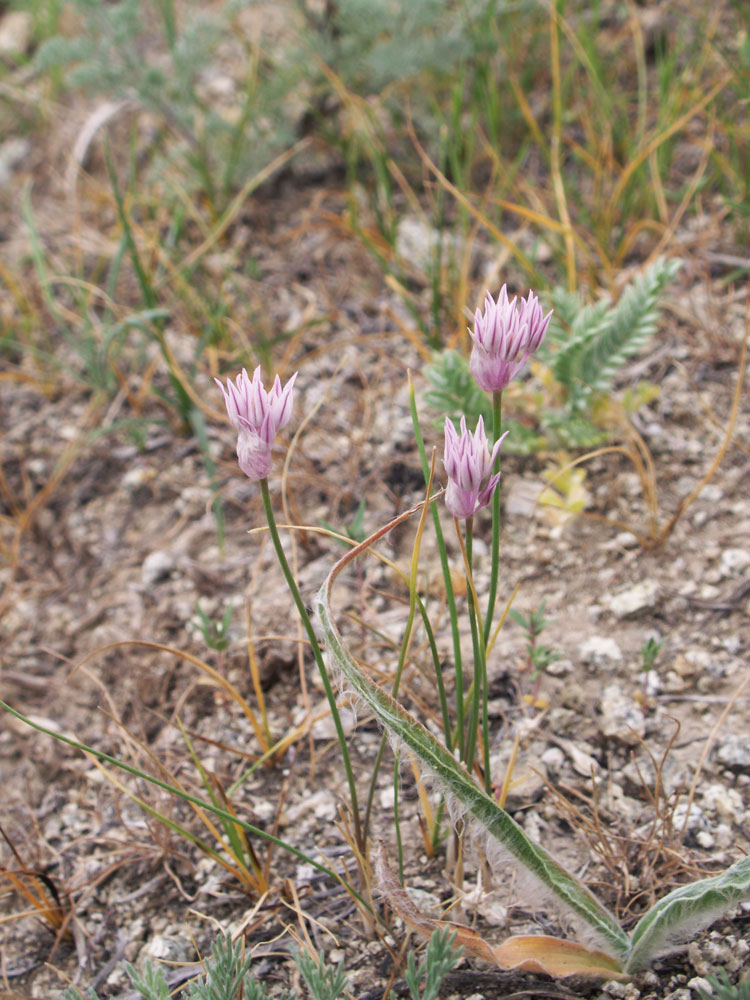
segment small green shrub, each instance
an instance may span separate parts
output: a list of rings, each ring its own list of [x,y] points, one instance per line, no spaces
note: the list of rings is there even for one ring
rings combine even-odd
[[[243,940],[232,943],[231,935],[218,935],[211,947],[211,956],[205,963],[205,974],[193,980],[178,996],[183,1000],[237,1000],[240,996],[246,1000],[270,1000],[267,985],[257,980],[251,970],[251,957],[243,958]],[[422,962],[417,966],[414,951],[409,951],[406,978],[412,1000],[434,1000],[444,977],[455,966],[463,950],[455,947],[455,933],[437,930],[429,941]],[[314,1000],[336,1000],[348,986],[342,960],[335,968],[327,963],[323,952],[316,960],[304,952],[296,952],[293,957]],[[171,1000],[170,989],[162,968],[146,962],[143,974],[138,973],[129,962],[124,965],[133,986],[144,1000]],[[61,996],[61,1000],[98,1000],[96,992],[91,988],[85,996],[75,987],[68,987]],[[273,1000],[294,1000],[297,991],[279,993]],[[424,985],[421,992],[419,986],[423,981]]]

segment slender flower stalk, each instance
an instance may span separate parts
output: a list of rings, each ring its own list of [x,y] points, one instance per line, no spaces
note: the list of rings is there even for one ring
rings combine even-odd
[[[463,696],[463,666],[457,607],[448,558],[437,505],[434,501],[431,505],[437,545],[439,552],[451,629],[455,672],[457,718],[456,723],[456,736],[454,741],[449,723],[446,699],[441,669],[436,660],[436,681],[440,695],[443,715],[446,746],[452,751],[454,744],[462,748],[464,737]],[[413,382],[409,374],[409,393],[412,422],[426,485],[430,482],[431,473],[418,416]]]
[[[270,534],[278,560],[309,641],[321,677],[336,731],[348,783],[355,835],[358,848],[364,850],[355,780],[347,743],[334,692],[312,623],[288,562],[277,529],[267,479],[272,467],[271,449],[277,432],[289,422],[292,413],[295,373],[283,388],[277,374],[270,392],[263,388],[260,365],[251,379],[245,369],[236,377],[236,384],[229,379],[226,387],[217,379],[217,383],[223,394],[230,421],[239,433],[237,451],[240,468],[250,479],[260,482],[262,499]]]
[[[488,643],[493,622],[497,591],[499,570],[500,534],[500,490],[496,489],[493,494],[491,511],[492,517],[491,562],[490,582],[484,628],[484,642],[486,647]],[[494,441],[500,439],[502,424],[502,391],[493,392],[493,435]],[[492,471],[497,472],[499,467],[498,459]]]
[[[468,767],[472,769],[479,727],[480,705],[483,719],[487,717],[486,702],[487,698],[486,641],[481,628],[471,578],[472,564],[473,514],[489,503],[495,493],[500,477],[499,469],[494,472],[503,438],[499,438],[490,452],[481,415],[474,433],[467,431],[465,417],[461,418],[461,435],[456,431],[450,419],[446,419],[444,465],[449,478],[445,499],[447,509],[454,515],[457,532],[460,520],[465,520],[467,589],[469,595],[468,608],[471,625],[474,668],[470,709],[465,743],[461,744],[462,756]],[[489,737],[485,720],[482,730],[484,750],[485,780],[489,788],[490,778],[488,767],[489,753]]]
[[[471,701],[467,728],[466,745],[462,749],[463,760],[472,773],[476,749],[479,719],[480,698],[485,687],[486,668],[484,664],[484,643],[480,639],[477,620],[477,610],[474,598],[474,591],[471,573],[473,558],[473,516],[465,520],[465,543],[466,573],[468,607],[471,630],[474,667],[474,674],[470,693]],[[460,528],[456,518],[456,529],[458,534]],[[485,774],[485,780],[489,783],[489,777]]]
[[[312,622],[283,549],[274,517],[267,478],[260,481],[262,498],[271,537],[281,568],[294,601],[300,618],[307,634],[330,708],[340,748],[348,785],[356,843],[359,849],[364,850],[364,841],[361,828],[358,799],[355,780],[346,738],[335,695],[322,652],[319,645]]]

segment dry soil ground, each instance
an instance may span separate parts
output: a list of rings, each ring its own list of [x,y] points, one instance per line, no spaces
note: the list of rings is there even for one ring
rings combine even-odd
[[[508,806],[518,821],[593,885],[629,926],[652,899],[697,871],[714,872],[750,849],[750,691],[747,658],[750,639],[750,412],[744,394],[733,438],[713,478],[655,549],[640,544],[624,525],[649,535],[648,514],[635,468],[622,453],[602,456],[586,465],[587,515],[568,520],[534,500],[543,482],[544,457],[505,457],[502,598],[520,581],[516,607],[529,612],[545,601],[551,622],[543,640],[560,652],[531,707],[522,633],[512,621],[504,627],[489,664],[495,777],[501,783],[515,734],[522,735]],[[200,784],[175,720],[184,724],[204,765],[228,785],[259,751],[251,724],[222,688],[180,655],[144,644],[157,642],[204,659],[255,705],[245,639],[250,618],[273,735],[281,736],[325,704],[310,659],[302,655],[303,694],[296,620],[265,536],[247,532],[263,523],[259,492],[235,468],[233,437],[208,374],[197,376],[197,391],[211,409],[209,444],[220,466],[227,539],[219,546],[209,478],[196,443],[152,400],[145,402],[146,432],[137,438],[123,421],[132,415],[124,393],[102,407],[79,382],[62,374],[48,393],[34,379],[2,382],[4,532],[9,558],[3,569],[1,697],[34,719],[151,770],[144,747],[191,789]],[[0,731],[3,828],[28,868],[45,873],[73,914],[60,940],[31,916],[3,922],[0,973],[6,996],[53,996],[71,979],[111,997],[128,993],[122,960],[164,959],[174,985],[191,975],[218,927],[244,935],[257,975],[274,988],[297,981],[288,951],[302,923],[317,947],[345,961],[352,997],[380,997],[405,936],[397,919],[386,941],[367,933],[348,895],[281,850],[273,853],[269,894],[261,900],[242,893],[221,868],[143,813],[87,758],[3,715]],[[309,177],[300,169],[256,196],[232,235],[232,254],[251,246],[268,319],[282,330],[305,329],[280,361],[286,375],[299,368],[292,433],[307,421],[293,449],[283,484],[289,507],[281,509],[282,448],[272,482],[280,521],[344,525],[364,496],[369,530],[422,498],[423,484],[408,411],[407,368],[423,400],[423,361],[397,299],[359,245],[332,221],[345,211],[336,175]],[[649,353],[623,374],[622,385],[647,377],[660,394],[636,419],[654,459],[661,529],[710,468],[730,417],[746,320],[745,296],[722,283],[720,231],[710,231],[669,292],[668,309]],[[354,870],[340,826],[346,794],[330,725],[324,717],[271,767],[255,772],[233,799],[238,813],[307,852]],[[385,673],[392,671],[405,614],[404,590],[391,571],[370,559],[339,588],[340,616],[363,659]],[[741,908],[635,984],[610,984],[606,996],[695,998],[695,978],[725,966],[735,980],[750,961],[750,911]],[[405,768],[401,804],[407,881],[426,910],[458,897],[445,866],[445,844],[428,860],[420,831],[417,789]],[[533,924],[526,901],[516,901],[503,872],[481,880],[469,864],[456,913],[496,938]],[[534,976],[511,976],[467,959],[445,982],[444,996],[600,996],[602,984],[557,983]],[[310,531],[293,535],[303,594],[313,593],[342,548]],[[438,707],[421,637],[405,677],[404,702],[425,715]],[[371,718],[359,715],[350,739],[363,792],[381,738]],[[215,619],[234,606],[228,652],[208,650],[196,625],[195,601]],[[385,766],[375,800],[375,832],[394,852],[391,764]],[[125,776],[127,786],[176,819],[196,825],[189,808]],[[397,563],[408,564],[415,528],[411,521],[381,546]],[[644,687],[639,650],[650,636],[665,640],[654,675]],[[6,253],[20,253],[27,238],[11,204],[5,203]],[[424,580],[438,614],[441,598],[430,540],[423,552]],[[486,589],[488,524],[478,526],[478,588]],[[45,236],[51,245],[69,231],[59,196]],[[192,338],[174,325],[166,333],[178,359],[190,358]],[[451,687],[451,649],[444,614],[437,632]],[[428,443],[442,447],[430,411],[421,403]],[[39,192],[41,212],[57,195],[49,174]],[[4,915],[28,908],[18,896],[4,900]],[[3,865],[20,865],[4,848]],[[554,926],[541,912],[535,926]]]

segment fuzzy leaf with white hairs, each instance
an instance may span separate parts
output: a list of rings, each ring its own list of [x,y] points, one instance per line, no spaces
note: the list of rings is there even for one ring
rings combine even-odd
[[[734,905],[750,899],[750,856],[741,859],[725,871],[718,875],[679,887],[655,904],[639,921],[631,935],[631,950],[626,965],[627,972],[634,972],[644,968],[658,955],[670,951],[702,930]]]
[[[501,846],[503,860],[513,860],[519,876],[530,876],[538,891],[538,901],[554,902],[563,915],[584,929],[589,937],[601,943],[614,958],[624,962],[629,951],[629,940],[612,915],[583,884],[563,868],[544,848],[532,841],[511,817],[476,783],[467,770],[434,736],[389,695],[362,673],[349,653],[332,619],[329,595],[337,570],[336,566],[316,596],[315,607],[321,635],[330,657],[340,673],[343,684],[367,705],[396,744],[405,746],[422,768],[458,806],[457,811],[473,821],[474,832],[483,832],[489,847],[493,841]]]

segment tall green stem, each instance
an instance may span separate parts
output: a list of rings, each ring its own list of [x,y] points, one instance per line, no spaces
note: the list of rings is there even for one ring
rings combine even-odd
[[[431,506],[442,572],[451,627],[455,672],[457,718],[455,744],[452,740],[450,728],[445,729],[445,744],[450,748],[454,745],[462,748],[464,744],[464,693],[462,657],[457,608],[450,570],[450,566],[439,516],[437,505],[433,502]],[[423,471],[425,483],[429,483],[430,469],[419,422],[413,385],[410,377],[410,407],[414,431]],[[437,677],[438,685],[442,692],[442,678],[438,672]]]
[[[489,642],[492,627],[497,591],[499,568],[500,528],[500,483],[493,493],[491,509],[492,515],[491,568],[490,588],[488,596],[487,611],[484,624],[484,643],[486,648]],[[493,392],[493,443],[498,441],[501,434],[502,423],[501,410],[502,390]],[[492,472],[496,473],[499,469],[500,459],[498,455],[495,462]]]
[[[465,522],[465,544],[467,595],[467,603],[471,630],[474,668],[471,697],[471,704],[466,735],[466,743],[463,749],[463,758],[469,771],[473,771],[478,726],[481,685],[481,644],[479,638],[472,580],[473,536],[473,517],[468,517]],[[460,530],[458,520],[455,519],[457,534]]]
[[[479,730],[480,704],[482,711],[482,735],[484,779],[487,792],[491,792],[491,778],[489,764],[489,744],[487,694],[486,646],[483,636],[476,603],[472,572],[473,550],[473,517],[466,519],[465,553],[466,559],[467,601],[471,629],[474,664],[474,673],[471,688],[471,703],[465,748],[463,758],[470,772],[473,770],[477,738]],[[457,532],[459,526],[456,520]]]
[[[260,484],[263,503],[269,530],[278,560],[305,630],[319,671],[331,712],[341,752],[348,783],[356,841],[359,849],[364,850],[364,844],[361,831],[358,801],[355,781],[346,739],[335,696],[321,650],[310,618],[287,560],[278,532],[272,506],[267,479],[261,479]]]

